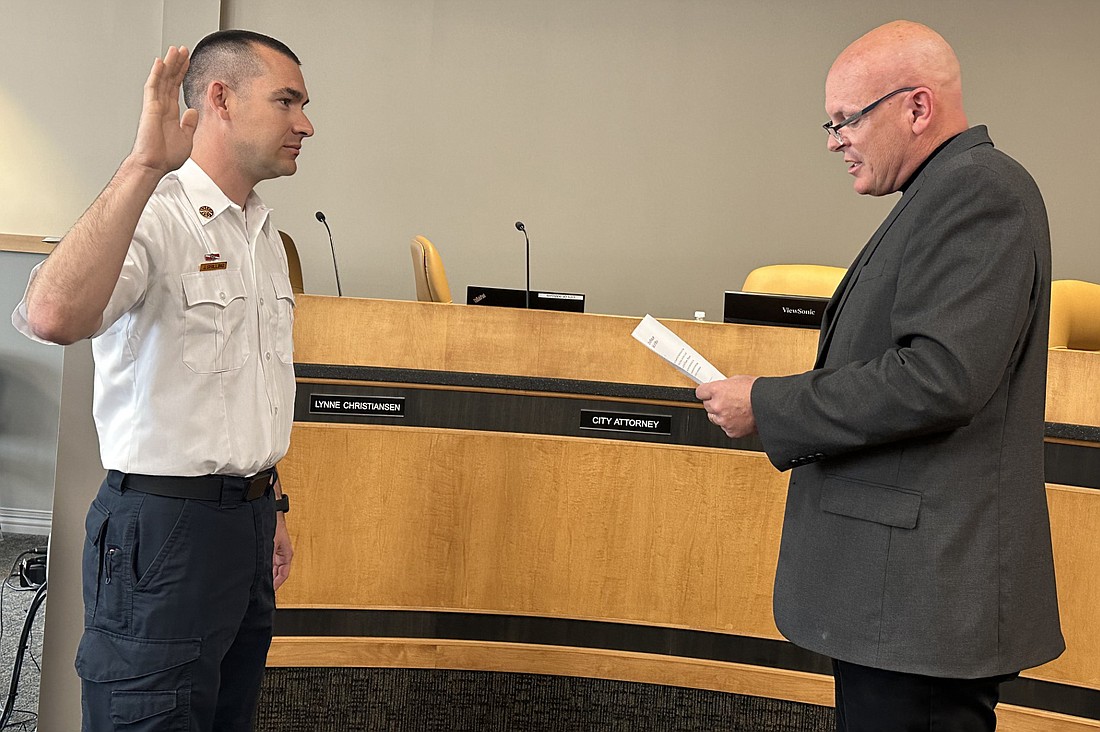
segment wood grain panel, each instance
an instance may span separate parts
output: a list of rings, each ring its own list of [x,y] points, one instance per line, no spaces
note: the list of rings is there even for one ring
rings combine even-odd
[[[499,308],[485,308],[427,303],[302,295],[297,300],[295,334],[296,360],[301,363],[362,365],[535,376],[688,387],[692,383],[672,370],[629,337],[640,318]],[[687,340],[727,374],[776,375],[797,373],[812,367],[818,334],[814,330],[672,320],[662,321]],[[1049,353],[1047,421],[1100,426],[1100,400],[1081,398],[1081,394],[1100,394],[1100,353],[1052,349]]]
[[[415,608],[602,620],[779,638],[771,617],[771,592],[787,479],[757,453],[549,436],[384,426],[295,423],[291,452],[280,466],[285,487],[296,497],[289,524],[296,543],[295,571],[279,594],[282,607]],[[295,356],[300,363],[362,365],[689,387],[689,383],[629,337],[638,318],[303,296],[298,301]],[[1063,657],[1025,675],[1100,690],[1100,636],[1094,620],[1100,589],[1100,491],[1048,485],[1063,626],[1069,647]],[[666,322],[727,373],[784,374],[810,367],[817,338],[814,331],[680,321]],[[1047,420],[1100,427],[1100,400],[1081,396],[1100,394],[1100,353],[1051,351]],[[556,667],[544,652],[517,662],[520,646],[502,656],[497,643],[374,640],[374,655],[392,653],[394,661],[462,668],[455,653],[500,671],[517,664],[536,672],[571,673],[569,663]],[[670,657],[646,658],[648,678],[684,676],[666,683],[714,688],[701,670],[698,685],[684,668],[729,668],[727,663]],[[1095,725],[1004,706],[1002,730],[1095,730]],[[295,654],[324,654],[360,641],[315,638],[294,640]],[[618,678],[627,652],[573,649],[578,658],[605,658],[607,678]],[[821,691],[798,675],[785,677],[796,689],[762,695],[802,700]]]
[[[1094,732],[1100,729],[1100,721],[1092,720],[1007,704],[1002,704],[997,707],[998,732]]]
[[[1048,372],[1046,420],[1050,422],[1096,426],[1100,425],[1100,353],[1074,350],[1053,349],[1048,351]]]
[[[295,512],[290,524],[296,547],[295,571],[279,595],[282,607],[445,609],[632,622],[778,638],[771,614],[771,586],[781,526],[786,477],[775,472],[760,454],[494,433],[298,424],[292,450],[281,466],[285,488],[295,495]],[[1027,677],[1100,689],[1100,634],[1096,633],[1095,608],[1100,606],[1100,541],[1100,494],[1090,489],[1049,485],[1048,492],[1066,652],[1059,659],[1026,673]]]
[[[295,333],[295,361],[300,363],[361,365],[533,376],[672,386],[694,385],[629,336],[641,318],[440,304],[302,295],[297,298]],[[818,333],[811,330],[669,320],[663,322],[693,345],[723,372],[774,375],[800,372],[812,366]]]
[[[1059,600],[1059,608],[1063,634],[1067,644],[1067,650],[1059,659],[1024,673],[1027,677],[1100,689],[1100,569],[1100,490],[1048,484],[1047,489]]]
[[[776,472],[760,453],[582,439],[465,431],[298,423],[290,452],[279,467],[284,488],[295,497],[295,511],[289,523],[296,549],[294,573],[280,591],[281,607],[413,607],[633,622],[779,638],[771,613],[772,583],[785,498],[786,476]]]
[[[52,252],[56,245],[52,243],[44,243],[41,236],[37,236],[6,234],[0,234],[0,251],[34,253],[48,254]]]

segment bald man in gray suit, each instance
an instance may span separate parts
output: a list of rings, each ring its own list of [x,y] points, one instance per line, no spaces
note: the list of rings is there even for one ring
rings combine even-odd
[[[901,21],[877,28],[851,44],[835,61],[826,80],[828,148],[842,154],[857,193],[876,196],[902,193],[892,211],[857,257],[825,310],[814,370],[783,378],[734,377],[697,388],[711,419],[733,438],[757,432],[772,464],[791,473],[774,596],[776,626],[793,643],[833,658],[838,730],[844,732],[940,730],[984,732],[995,729],[1000,685],[1025,669],[1055,659],[1064,649],[1059,622],[1044,480],[1043,445],[1050,273],[1049,229],[1043,200],[1032,178],[1018,163],[995,149],[984,127],[969,127],[962,105],[961,74],[955,54],[943,38],[923,25]]]

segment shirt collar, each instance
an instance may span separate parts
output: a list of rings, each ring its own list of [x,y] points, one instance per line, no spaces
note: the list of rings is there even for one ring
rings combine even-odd
[[[957,134],[944,141],[924,160],[899,189],[903,194],[907,191],[910,186],[927,166],[931,160],[953,141],[959,135]]]
[[[228,209],[241,209],[229,199],[203,169],[189,157],[179,169],[170,175],[174,175],[183,188],[190,207],[197,221],[204,226],[215,219]],[[245,208],[246,217],[250,222],[258,215],[264,220],[272,209],[268,208],[256,192],[252,191],[246,201]]]

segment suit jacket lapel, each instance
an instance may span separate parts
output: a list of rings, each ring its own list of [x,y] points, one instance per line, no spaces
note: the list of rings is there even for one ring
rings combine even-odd
[[[822,327],[817,356],[814,368],[820,368],[823,364],[839,314],[858,278],[861,270],[867,263],[892,224],[912,199],[918,190],[914,185],[900,199],[862,250],[842,280],[833,297],[827,305],[823,315]]]
[[[985,126],[980,125],[959,134],[930,160],[924,170],[919,173],[861,252],[856,261],[849,269],[824,311],[815,369],[823,365],[839,313],[858,279],[860,271],[868,261],[900,213],[916,195],[929,174],[954,156],[979,145],[993,145]]]

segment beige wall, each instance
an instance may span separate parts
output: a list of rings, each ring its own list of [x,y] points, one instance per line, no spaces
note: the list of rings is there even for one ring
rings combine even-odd
[[[312,214],[324,209],[336,236],[346,294],[412,299],[407,240],[424,233],[441,249],[457,296],[471,283],[523,287],[523,241],[512,222],[523,218],[532,237],[532,285],[587,292],[590,311],[683,317],[700,308],[717,317],[722,290],[736,287],[753,266],[776,261],[809,261],[846,266],[893,202],[856,197],[838,156],[825,152],[822,94],[824,73],[836,52],[864,30],[898,16],[933,24],[955,45],[963,63],[971,122],[989,124],[995,142],[1030,168],[1047,196],[1055,242],[1055,276],[1100,280],[1100,262],[1091,254],[1100,208],[1090,205],[1100,150],[1089,142],[1100,99],[1088,86],[1100,63],[1090,31],[1100,25],[1100,4],[1089,0],[1051,0],[1045,3],[882,0],[853,13],[851,3],[729,0],[384,0],[303,4],[284,0],[223,0],[221,24],[263,30],[286,40],[303,59],[318,135],[307,144],[296,178],[264,184],[262,191],[298,242],[310,291],[335,292],[325,233]],[[207,28],[188,21],[181,4],[117,0],[87,4],[70,1],[77,13],[29,2],[13,2],[17,30],[0,49],[0,118],[8,135],[0,178],[0,230],[61,233],[94,195],[130,144],[147,64],[162,42],[194,42]]]
[[[927,22],[947,36],[962,57],[971,122],[988,124],[995,142],[1026,165],[1038,180],[1048,200],[1055,242],[1055,276],[1100,280],[1100,261],[1092,254],[1100,207],[1092,206],[1100,149],[1090,143],[1100,101],[1089,89],[1100,60],[1092,34],[1100,24],[1100,4],[1090,0],[1054,0],[1043,2],[885,0],[861,4],[796,0],[513,0],[325,2],[304,11],[298,2],[226,0],[225,24],[263,29],[284,39],[302,56],[318,135],[305,146],[297,178],[265,186],[282,224],[299,239],[308,290],[335,293],[325,233],[312,214],[323,208],[336,234],[345,294],[413,298],[407,241],[416,232],[429,236],[441,250],[456,295],[463,298],[466,284],[524,286],[523,238],[511,224],[523,218],[532,237],[532,281],[538,287],[585,291],[591,311],[688,317],[697,308],[717,317],[722,290],[737,287],[751,267],[777,261],[810,261],[846,266],[895,200],[861,198],[853,193],[839,156],[825,150],[823,80],[838,50],[871,26],[900,16]]]
[[[34,343],[10,327],[0,328],[0,464],[2,471],[0,482],[0,531],[16,533],[48,533],[50,512],[52,506],[59,413],[59,388],[62,372],[62,349]],[[43,259],[43,255],[23,252],[0,252],[0,313],[5,316],[15,308],[21,299],[31,269]]]

